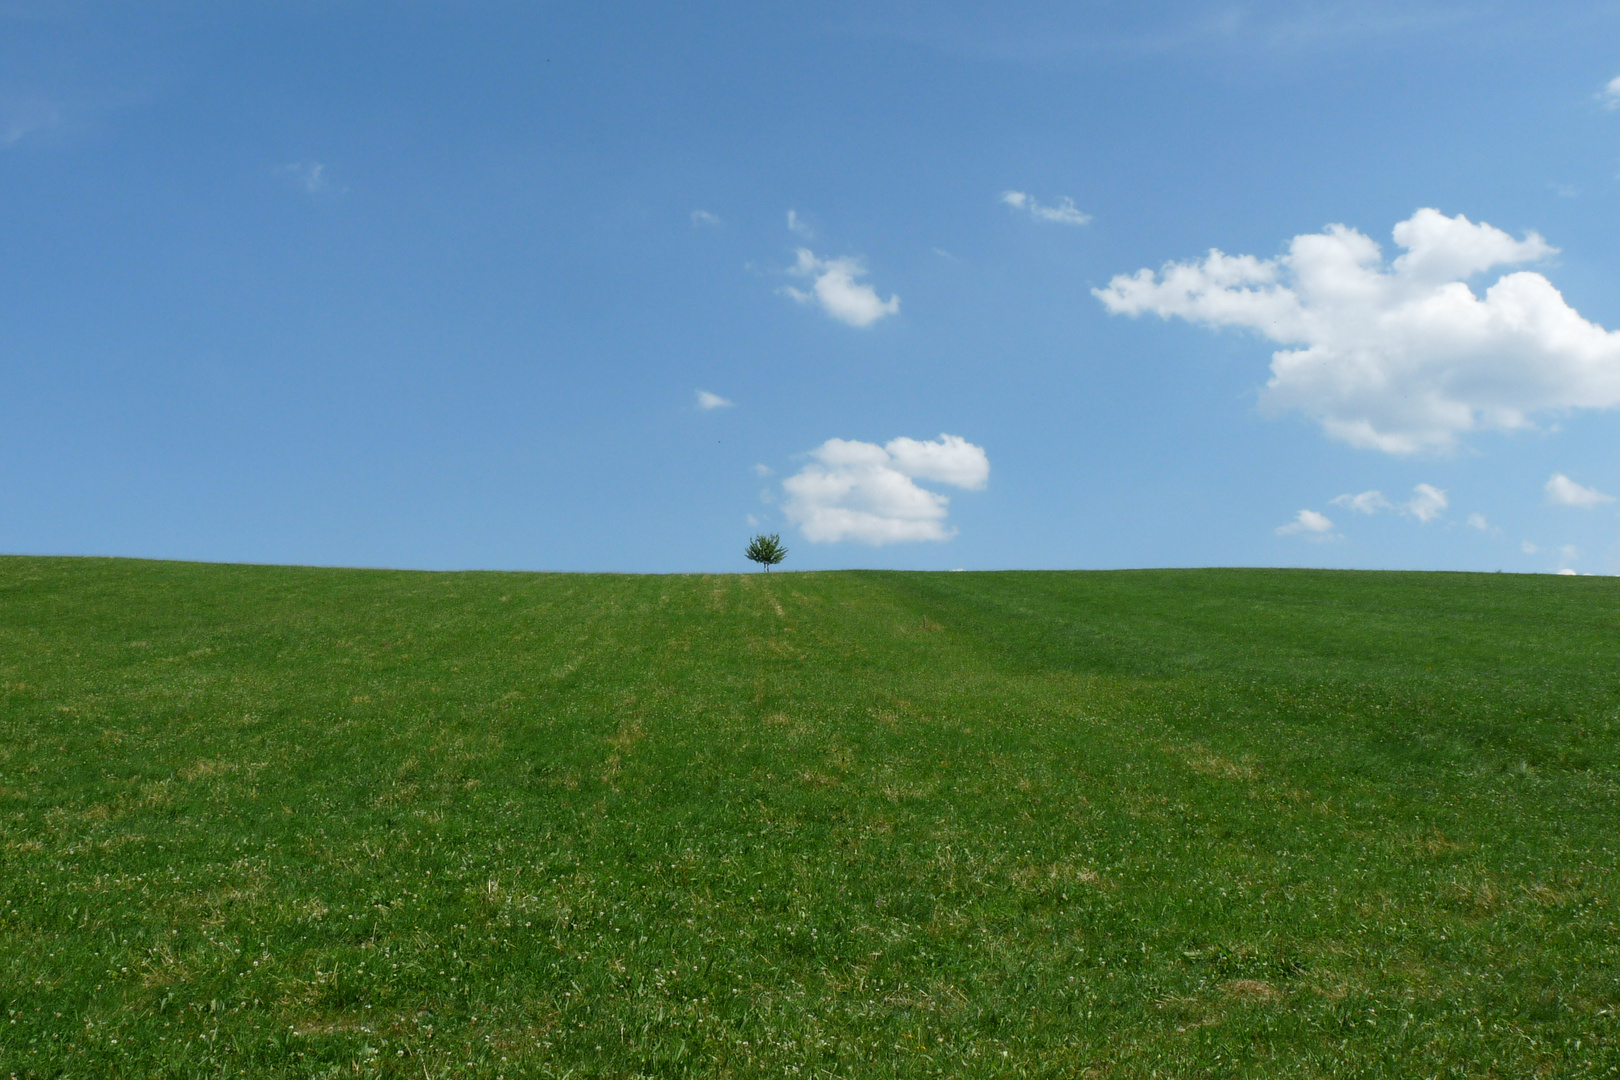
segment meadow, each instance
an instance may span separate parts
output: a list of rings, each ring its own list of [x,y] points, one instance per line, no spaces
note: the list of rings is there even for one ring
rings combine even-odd
[[[668,576],[418,573],[9,557],[0,569],[0,1077],[1462,1077],[1607,1076],[1620,1072],[1620,580],[1542,576],[1245,570],[913,574],[881,572]]]

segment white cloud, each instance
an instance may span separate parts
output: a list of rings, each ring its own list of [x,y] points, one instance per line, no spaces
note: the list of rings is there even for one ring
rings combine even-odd
[[[326,166],[319,162],[300,162],[283,165],[277,168],[275,172],[310,194],[317,194],[332,190],[332,184],[326,173]]]
[[[1397,509],[1403,514],[1415,517],[1421,522],[1426,523],[1436,518],[1450,505],[1445,492],[1428,484],[1417,484],[1412,499],[1397,506],[1390,502],[1379,490],[1371,490],[1356,494],[1342,494],[1330,500],[1330,504],[1343,506],[1355,512],[1370,515],[1388,510]]]
[[[1527,555],[1536,555],[1539,551],[1539,547],[1531,541],[1526,540],[1521,543],[1521,551]]]
[[[1488,531],[1490,528],[1487,518],[1482,513],[1474,512],[1468,515],[1466,522],[1469,526],[1482,531]]]
[[[787,495],[782,513],[811,542],[826,543],[852,540],[873,545],[911,541],[946,541],[956,535],[956,529],[946,526],[949,498],[918,486],[916,480],[935,481],[970,490],[985,488],[990,468],[985,450],[960,437],[942,434],[937,440],[925,442],[899,437],[884,445],[832,438],[807,455],[813,460],[781,484]]]
[[[887,301],[881,299],[870,285],[857,281],[867,273],[859,258],[847,256],[826,260],[818,259],[809,249],[799,248],[797,252],[797,263],[788,273],[814,280],[809,291],[787,287],[782,291],[802,304],[817,303],[832,317],[854,327],[866,327],[884,316],[898,314],[900,302],[897,295],[891,295]]]
[[[1085,225],[1091,221],[1092,217],[1078,209],[1071,198],[1064,196],[1056,207],[1042,204],[1025,192],[1008,190],[999,197],[1001,202],[1017,210],[1025,210],[1038,220],[1074,226]]]
[[[1394,240],[1405,252],[1386,266],[1377,243],[1343,224],[1293,238],[1287,254],[1273,261],[1212,251],[1206,259],[1118,276],[1093,293],[1113,314],[1174,316],[1205,325],[1246,327],[1286,347],[1275,352],[1262,404],[1274,410],[1296,409],[1316,419],[1329,435],[1354,445],[1399,454],[1452,448],[1463,433],[1483,429],[1512,430],[1530,427],[1532,414],[1620,405],[1620,336],[1582,318],[1542,274],[1526,271],[1505,274],[1477,297],[1466,280],[1488,269],[1544,258],[1557,252],[1533,231],[1520,241],[1489,225],[1423,208],[1393,229]]]
[[[751,467],[751,471],[758,477],[768,477],[774,474],[774,471],[768,466],[762,463],[757,463]]]
[[[699,409],[707,411],[716,409],[733,407],[735,403],[721,396],[705,390],[696,390],[696,396]]]
[[[1294,521],[1279,527],[1275,530],[1278,535],[1303,534],[1311,539],[1328,539],[1334,527],[1333,522],[1324,515],[1310,509],[1302,509],[1297,514]]]
[[[1401,512],[1416,518],[1422,523],[1426,524],[1439,517],[1450,504],[1444,491],[1426,483],[1415,485],[1413,498],[1400,506]]]
[[[1344,506],[1356,512],[1369,515],[1392,508],[1392,504],[1378,490],[1370,490],[1356,495],[1342,494],[1330,500],[1331,504]]]
[[[814,232],[808,223],[802,220],[793,209],[789,209],[786,213],[787,228],[791,231],[808,239],[814,239]]]
[[[1605,503],[1611,503],[1615,501],[1614,497],[1584,486],[1559,473],[1555,473],[1546,483],[1544,489],[1551,504],[1556,505],[1589,509]]]
[[[1612,110],[1620,109],[1620,76],[1616,76],[1607,83],[1597,96],[1606,109]]]
[[[1557,575],[1562,576],[1579,576],[1577,571],[1575,569],[1566,567],[1556,571]]]
[[[690,219],[693,227],[716,227],[722,224],[721,218],[712,212],[702,209],[696,209],[690,212]]]
[[[890,441],[885,448],[893,460],[894,467],[906,475],[918,479],[940,482],[968,490],[982,490],[988,485],[989,465],[983,449],[968,442],[962,437],[942,434],[937,441],[922,441],[901,437]]]

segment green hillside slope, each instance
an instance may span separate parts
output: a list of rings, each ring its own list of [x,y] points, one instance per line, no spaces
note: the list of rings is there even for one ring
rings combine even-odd
[[[851,573],[660,577],[408,573],[9,557],[0,573],[0,1076],[1447,1076],[1610,1075],[1620,1069],[1620,583],[1612,579],[1281,571],[949,574]]]

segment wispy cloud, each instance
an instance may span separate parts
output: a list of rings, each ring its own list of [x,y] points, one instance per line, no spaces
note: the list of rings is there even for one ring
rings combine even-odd
[[[1400,506],[1401,512],[1416,518],[1419,522],[1426,524],[1440,517],[1450,504],[1445,491],[1425,483],[1415,485],[1413,498]]]
[[[987,485],[990,468],[985,450],[959,436],[943,435],[933,441],[896,438],[883,445],[832,438],[808,454],[812,461],[781,484],[787,496],[782,513],[814,544],[851,540],[876,546],[896,542],[950,540],[958,531],[946,525],[949,497],[919,486],[917,480],[941,483],[967,490],[981,490]]]
[[[762,478],[771,476],[775,473],[770,467],[762,463],[757,463],[751,467],[751,471],[757,476]]]
[[[1466,521],[1467,525],[1481,531],[1489,531],[1491,527],[1485,515],[1477,512],[1473,512],[1468,515]]]
[[[1330,504],[1343,506],[1355,512],[1370,515],[1392,508],[1392,504],[1378,490],[1371,490],[1356,494],[1342,494],[1330,500]]]
[[[809,291],[786,287],[781,291],[802,304],[817,304],[830,316],[849,325],[863,328],[884,317],[898,313],[900,301],[897,295],[891,295],[888,300],[882,300],[870,285],[857,280],[867,273],[859,257],[847,256],[825,260],[819,259],[808,249],[802,248],[797,250],[797,264],[787,272],[812,280]]]
[[[1590,509],[1602,504],[1615,502],[1615,497],[1577,483],[1562,473],[1554,473],[1544,486],[1548,500],[1552,505]]]
[[[1620,110],[1620,76],[1616,76],[1607,83],[1596,95],[1598,99],[1607,110]]]
[[[1055,207],[1043,204],[1025,192],[1008,190],[999,196],[1001,202],[1017,210],[1026,211],[1037,220],[1073,226],[1085,225],[1091,221],[1092,217],[1078,209],[1070,197],[1063,197]]]
[[[1300,535],[1313,540],[1325,540],[1333,538],[1334,523],[1323,514],[1309,509],[1301,509],[1296,515],[1294,520],[1276,529],[1276,534],[1281,536]]]
[[[59,103],[42,97],[32,96],[0,96],[0,148],[12,147],[37,132],[58,126],[64,122],[65,111]]]
[[[696,390],[698,409],[706,411],[733,407],[735,403],[729,399],[705,390]]]
[[[701,209],[696,209],[690,212],[690,220],[693,227],[716,227],[723,224],[719,216],[707,210]]]
[[[1485,24],[1487,15],[1446,2],[1371,0],[1356,4],[1182,4],[1180,12],[1161,5],[1121,6],[1121,17],[1098,18],[1097,9],[1086,5],[984,5],[975,13],[949,12],[936,5],[917,7],[914,14],[892,11],[879,15],[867,11],[848,31],[865,36],[892,36],[952,55],[1044,66],[1098,56],[1130,57],[1236,55],[1250,62],[1385,46],[1409,48],[1413,41],[1455,40],[1465,23]],[[1489,21],[1499,27],[1503,16],[1492,10]]]
[[[1446,492],[1425,482],[1414,486],[1412,499],[1398,505],[1387,499],[1379,490],[1371,490],[1356,494],[1342,494],[1330,500],[1330,504],[1342,506],[1360,514],[1373,515],[1384,511],[1397,510],[1402,514],[1413,517],[1425,524],[1437,518],[1450,505]]]
[[[788,230],[803,237],[808,240],[813,239],[815,235],[812,227],[796,214],[796,210],[790,209],[786,211],[786,221]]]
[[[277,167],[276,174],[307,193],[313,195],[341,191],[333,185],[328,173],[326,164],[310,161],[290,163]]]

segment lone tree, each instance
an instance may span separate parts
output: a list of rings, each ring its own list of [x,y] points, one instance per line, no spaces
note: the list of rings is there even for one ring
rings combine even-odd
[[[779,534],[761,535],[755,536],[750,542],[745,552],[746,557],[750,560],[761,564],[764,570],[768,572],[770,567],[783,561],[789,551],[782,546]]]

